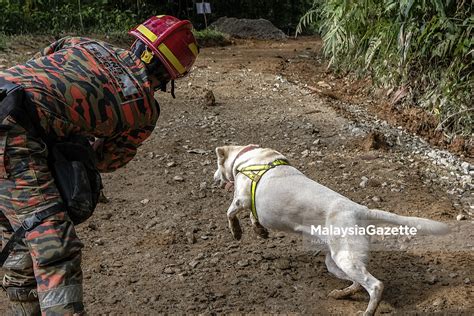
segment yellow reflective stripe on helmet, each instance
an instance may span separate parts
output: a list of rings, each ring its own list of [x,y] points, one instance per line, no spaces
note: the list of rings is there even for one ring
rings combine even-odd
[[[196,58],[198,55],[198,49],[195,43],[190,43],[188,46],[191,51]]]
[[[164,56],[180,74],[182,74],[186,72],[186,70],[179,60],[176,57],[170,49],[163,43],[158,46],[158,49]]]
[[[137,31],[138,31],[143,34],[146,38],[152,42],[155,42],[158,36],[151,31],[145,26],[141,24],[137,27]]]
[[[165,16],[166,15],[159,15],[155,17],[160,18],[161,18]]]

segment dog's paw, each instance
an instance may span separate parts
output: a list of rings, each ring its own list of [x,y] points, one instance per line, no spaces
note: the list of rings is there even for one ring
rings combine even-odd
[[[344,297],[344,295],[342,294],[344,294],[342,290],[336,289],[332,291],[328,294],[328,297],[336,299],[340,299]]]
[[[341,289],[336,289],[332,291],[328,294],[328,297],[336,299],[340,299],[345,298],[355,293],[351,291],[347,291],[346,289],[339,290]]]
[[[229,219],[229,227],[234,238],[234,239],[239,240],[241,239],[242,235],[242,230],[238,219],[236,218],[232,218],[234,219]]]
[[[253,231],[260,237],[264,239],[267,239],[269,236],[268,230],[265,229],[262,225],[258,224],[254,224],[253,227]]]
[[[348,297],[358,292],[362,289],[361,285],[357,283],[353,283],[352,285],[343,289],[336,289],[332,291],[327,295],[330,297],[336,299],[340,299]]]

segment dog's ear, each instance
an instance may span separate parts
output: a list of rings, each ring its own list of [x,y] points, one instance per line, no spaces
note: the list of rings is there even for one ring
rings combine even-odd
[[[226,153],[226,147],[217,147],[216,150],[216,154],[218,159],[218,163],[222,165],[225,159]]]

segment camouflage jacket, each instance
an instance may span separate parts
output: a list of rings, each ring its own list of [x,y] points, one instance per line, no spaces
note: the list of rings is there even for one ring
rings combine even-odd
[[[103,141],[102,150],[99,154],[98,169],[102,172],[110,172],[126,164],[135,156],[137,147],[151,134],[159,115],[159,107],[153,96],[154,92],[150,85],[145,68],[141,61],[128,51],[114,47],[104,42],[87,38],[67,37],[53,43],[24,64],[16,66],[0,72],[0,76],[10,81],[23,85],[27,96],[35,107],[41,126],[47,134],[51,134],[60,138],[75,134],[99,138]]]

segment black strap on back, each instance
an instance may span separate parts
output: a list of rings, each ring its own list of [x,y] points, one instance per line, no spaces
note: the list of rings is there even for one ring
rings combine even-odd
[[[10,253],[14,248],[16,244],[22,240],[25,236],[26,232],[30,231],[43,222],[43,220],[63,210],[63,206],[60,202],[45,209],[35,213],[23,221],[23,222],[20,228],[16,230],[0,253],[0,268],[4,264],[8,257]]]
[[[0,100],[1,104],[0,109],[0,124],[8,116],[13,112],[16,104],[16,102],[10,102],[14,99],[22,98],[21,93],[17,93],[23,88],[21,86],[5,80],[0,77]],[[12,95],[16,96],[13,98]]]
[[[26,105],[26,99],[25,101],[23,86],[8,81],[1,77],[0,78],[0,125],[7,116],[12,116],[18,124],[22,126],[26,130],[33,133],[37,130],[34,125],[34,121],[38,121],[35,110]]]
[[[0,101],[1,101],[11,92],[16,89],[22,87],[19,85],[6,80],[5,79],[0,77]]]

